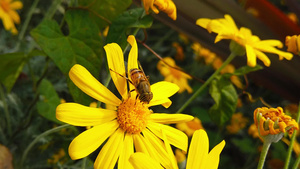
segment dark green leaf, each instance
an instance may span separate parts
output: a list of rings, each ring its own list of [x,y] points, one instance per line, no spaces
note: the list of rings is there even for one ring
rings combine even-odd
[[[200,122],[207,123],[211,122],[211,120],[209,116],[208,117],[207,109],[206,109],[199,107],[193,107],[191,110],[193,116],[197,117],[202,121]]]
[[[133,9],[126,11],[115,19],[112,23],[109,30],[106,41],[108,42],[106,43],[110,43],[114,42],[119,44],[123,50],[127,44],[128,29],[133,28],[147,28],[151,26],[153,21],[151,16],[147,15],[143,17],[144,12],[144,8],[135,8],[137,9]]]
[[[101,48],[102,44],[99,34],[99,29],[95,23],[88,17],[89,13],[87,11],[79,10],[70,10],[65,14],[66,21],[69,27],[69,33],[67,36],[63,35],[57,22],[50,20],[46,20],[41,23],[38,27],[31,31],[31,34],[44,51],[54,62],[65,75],[67,75],[72,66],[76,64],[80,64],[86,68],[96,77],[99,75],[101,63],[101,58],[103,49]],[[72,94],[75,101],[78,102],[78,100],[85,100],[85,105],[91,99],[76,87],[70,89],[70,93]],[[73,93],[78,93],[74,96]]]
[[[94,75],[98,75],[101,63],[100,58],[101,54],[100,47],[102,46],[98,28],[88,16],[88,12],[80,10],[76,11],[75,10],[71,10],[66,13],[66,21],[69,27],[69,35],[65,36],[61,31],[59,26],[56,21],[50,20],[46,20],[41,23],[38,27],[31,31],[31,34],[44,51],[55,63],[60,69],[63,73],[67,74],[71,68],[75,64],[80,64],[87,68]]]
[[[232,143],[239,148],[240,151],[244,153],[250,154],[250,153],[252,154],[257,152],[258,151],[254,148],[253,147],[254,143],[253,142],[250,138],[246,138],[240,139],[233,138],[232,140],[231,138]]]
[[[0,55],[1,60],[0,65],[0,82],[6,87],[8,91],[10,91],[15,83],[19,75],[22,71],[24,65],[26,61],[26,55],[23,53],[12,53],[8,54]]]
[[[216,123],[220,125],[222,125],[231,118],[232,114],[235,112],[238,98],[236,91],[234,87],[228,78],[226,78],[223,76],[219,76],[219,77],[211,82],[209,92],[213,99],[214,99],[215,103],[210,109],[209,112],[211,119]]]
[[[96,22],[100,29],[101,29],[108,25],[108,22],[112,21],[115,18],[129,7],[132,2],[132,0],[79,0],[79,5],[83,7],[87,7],[90,12],[90,17]]]
[[[55,90],[52,84],[48,80],[44,79],[39,86],[38,90],[40,95],[40,99],[37,103],[37,109],[40,115],[46,118],[47,119],[57,123],[61,123],[59,124],[63,123],[56,119],[56,108],[60,103],[60,99]]]
[[[251,72],[256,71],[263,69],[263,67],[259,65],[254,66],[256,67],[244,66],[238,69],[237,68],[233,74],[234,75],[240,76],[243,75],[247,74]]]

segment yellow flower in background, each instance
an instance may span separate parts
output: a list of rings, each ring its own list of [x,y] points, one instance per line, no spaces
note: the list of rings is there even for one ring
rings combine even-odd
[[[67,160],[65,150],[62,148],[60,149],[54,154],[53,155],[50,159],[47,160],[48,164],[57,164],[55,163],[60,162],[62,164],[66,162]]]
[[[248,129],[248,134],[254,138],[260,138],[261,139],[258,132],[257,127],[254,122],[251,126],[250,124],[250,127]]]
[[[296,24],[298,24],[298,20],[299,22],[297,15],[294,13],[289,13],[288,12],[287,17]]]
[[[176,52],[175,59],[181,61],[183,61],[185,58],[184,52],[182,46],[177,42],[173,42],[172,45],[176,50]]]
[[[17,34],[18,32],[16,28],[14,23],[18,24],[20,23],[20,19],[19,14],[15,11],[22,8],[23,6],[22,2],[18,1],[6,0],[0,0],[0,18],[2,21],[5,29],[9,31],[11,31],[12,34]]]
[[[225,141],[224,140],[217,145],[209,152],[209,140],[207,134],[204,130],[200,129],[200,130],[195,131],[194,135],[193,135],[189,149],[187,161],[186,169],[217,169],[219,164],[219,160],[220,154],[223,149],[225,145]],[[136,153],[131,156],[129,160],[132,164],[138,168],[149,169],[161,169],[165,168],[163,166],[159,166],[159,165],[160,164],[153,160],[149,160],[148,156],[142,153]],[[170,154],[169,156],[172,163],[172,169],[177,169],[178,167],[175,163],[172,156],[175,156]],[[169,146],[167,142],[166,145],[167,149],[171,149],[170,144]],[[152,167],[155,166],[157,167]]]
[[[235,134],[239,132],[241,129],[245,128],[248,121],[249,121],[248,118],[245,118],[242,113],[237,113],[233,114],[231,118],[231,122],[229,126],[228,124],[226,127],[227,131],[231,134]]]
[[[199,59],[203,58],[205,62],[205,64],[209,65],[207,64],[212,64],[216,57],[217,57],[215,53],[212,52],[208,49],[203,47],[198,43],[193,43],[192,46],[192,48],[196,55],[196,60],[201,60]]]
[[[61,121],[77,126],[94,126],[90,129],[85,131],[76,137],[71,143],[69,147],[69,155],[74,160],[82,158],[87,156],[98,148],[105,142],[94,163],[94,168],[113,168],[118,160],[118,168],[133,168],[128,161],[131,154],[135,151],[144,153],[165,166],[170,166],[169,162],[165,160],[168,156],[162,142],[163,138],[161,132],[164,131],[167,139],[176,147],[185,151],[187,150],[188,142],[188,138],[183,132],[164,124],[168,124],[188,121],[194,119],[191,115],[175,114],[153,113],[148,107],[166,103],[166,107],[172,103],[168,98],[179,90],[177,85],[167,82],[159,82],[151,85],[153,95],[153,99],[148,104],[141,102],[136,97],[136,91],[128,93],[126,79],[115,72],[110,71],[113,82],[122,97],[122,101],[116,96],[89,73],[88,70],[80,65],[74,65],[70,70],[69,75],[74,84],[87,94],[97,100],[106,104],[116,106],[118,110],[113,110],[89,107],[74,103],[68,103],[60,104],[56,110],[56,117]],[[111,43],[104,47],[106,52],[109,68],[119,73],[126,77],[123,52],[119,45],[115,43]],[[128,70],[134,68],[138,68],[137,58],[138,51],[136,42],[134,36],[130,35],[127,40],[132,45],[128,58]],[[130,89],[135,88],[131,84]]]
[[[171,0],[142,0],[144,5],[144,8],[147,14],[149,13],[149,9],[151,8],[153,12],[154,11],[157,15],[159,12],[159,10],[165,12],[171,19],[176,20],[177,18],[177,10],[175,5],[173,1]]]
[[[286,50],[289,52],[291,52],[297,55],[299,55],[300,49],[300,36],[298,35],[295,35],[291,36],[286,36],[286,38],[285,45],[286,45],[288,49]]]
[[[186,133],[189,137],[193,135],[195,131],[200,129],[204,129],[204,127],[203,127],[200,119],[196,117],[194,117],[194,119],[190,121],[182,123],[178,123],[176,124],[176,128]]]
[[[175,149],[175,156],[177,163],[181,164],[182,163],[186,161],[186,152],[183,151],[178,149]]]
[[[254,122],[258,129],[259,135],[262,137],[269,135],[276,135],[281,134],[283,137],[283,135],[286,131],[290,134],[292,134],[294,130],[298,130],[299,128],[297,122],[289,116],[284,113],[282,108],[281,107],[273,108],[269,108],[263,107],[261,108],[257,108],[254,112]]]
[[[283,44],[278,40],[262,40],[257,36],[253,35],[250,29],[243,27],[238,29],[234,21],[230,15],[225,15],[224,18],[218,19],[211,19],[203,18],[196,20],[196,24],[206,29],[210,32],[213,32],[218,34],[215,40],[215,43],[223,39],[229,39],[234,41],[240,45],[245,48],[247,57],[247,64],[252,67],[256,66],[256,58],[260,59],[264,64],[266,66],[270,66],[270,59],[262,52],[273,53],[279,55],[279,59],[282,60],[283,58],[291,60],[293,56],[291,53],[280,51],[276,47],[282,48]]]
[[[186,90],[189,92],[187,93],[192,93],[193,90],[192,89],[189,85],[187,80],[192,78],[187,74],[183,73],[183,72],[176,69],[175,69],[171,67],[180,68],[176,65],[176,64],[174,60],[170,57],[167,57],[163,58],[163,60],[172,67],[167,66],[163,61],[159,61],[157,65],[157,67],[161,74],[165,77],[165,81],[171,82],[177,84],[180,88],[178,92],[179,93],[181,93],[185,91]]]

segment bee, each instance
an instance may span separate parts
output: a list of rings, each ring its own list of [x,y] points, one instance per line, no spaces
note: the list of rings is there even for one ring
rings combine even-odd
[[[149,76],[146,76],[143,70],[143,69],[134,68],[129,70],[129,75],[131,79],[131,81],[129,78],[122,75],[116,72],[111,69],[109,70],[118,74],[122,77],[126,79],[136,88],[130,91],[130,92],[135,91],[137,92],[136,100],[138,97],[141,102],[149,104],[153,97],[153,93],[151,91],[149,80]]]

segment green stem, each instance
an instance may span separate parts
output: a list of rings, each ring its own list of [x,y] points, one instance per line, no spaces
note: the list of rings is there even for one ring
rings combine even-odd
[[[62,125],[51,129],[46,131],[38,136],[29,144],[25,150],[22,155],[20,164],[21,168],[25,166],[23,165],[25,160],[27,156],[27,155],[33,146],[42,138],[48,135],[59,131],[64,128],[71,127],[72,127],[71,125],[67,124],[63,125]]]
[[[8,107],[5,96],[4,91],[1,84],[0,85],[0,92],[1,98],[3,105],[5,115],[6,119],[7,128],[9,136],[11,136],[12,132],[11,125],[10,113],[9,112]]]
[[[87,157],[86,157],[82,159],[82,164],[81,168],[84,169],[86,169],[86,165]]]
[[[215,77],[219,74],[222,69],[226,66],[235,58],[236,55],[233,51],[229,56],[223,63],[220,68],[215,71],[209,78],[210,79],[206,80],[204,84],[200,86],[200,88],[190,97],[176,113],[181,113],[195,98],[208,86]]]
[[[263,145],[262,150],[261,152],[259,161],[257,169],[262,169],[264,165],[265,159],[267,155],[269,148],[271,144],[271,142],[265,141]]]
[[[58,8],[59,5],[61,4],[62,0],[54,0],[53,3],[52,3],[44,17],[44,21],[46,19],[51,19],[55,13]]]
[[[294,132],[291,138],[290,144],[288,150],[288,154],[286,158],[284,169],[288,169],[288,168],[290,161],[291,156],[293,148],[293,145],[296,138],[297,132],[298,131],[294,131]],[[296,121],[298,125],[299,124],[299,120],[300,116],[299,117],[300,113],[300,107],[298,109],[297,117]],[[298,105],[300,106],[300,104]]]
[[[35,0],[32,4],[31,8],[30,8],[28,13],[27,14],[26,18],[24,22],[19,35],[18,38],[19,41],[17,45],[18,46],[20,45],[20,41],[22,40],[24,36],[30,21],[36,7],[39,1],[40,0]]]
[[[300,161],[300,156],[299,154],[293,166],[293,169],[297,169],[299,165]],[[299,101],[298,108],[297,119],[296,120],[297,124],[299,124],[300,114],[300,103]],[[293,134],[293,137],[295,135],[296,136],[295,132],[296,133],[295,131]],[[294,140],[291,140],[291,142],[294,142],[295,138]]]

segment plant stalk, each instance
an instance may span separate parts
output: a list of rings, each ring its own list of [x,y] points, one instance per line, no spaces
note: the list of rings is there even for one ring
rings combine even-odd
[[[206,80],[204,84],[200,86],[198,90],[186,101],[180,109],[176,112],[177,114],[182,112],[194,99],[196,99],[197,96],[206,88],[217,75],[219,75],[220,71],[232,61],[237,55],[233,52],[229,55],[229,56],[223,63],[220,68],[219,68],[210,76],[208,80]]]

